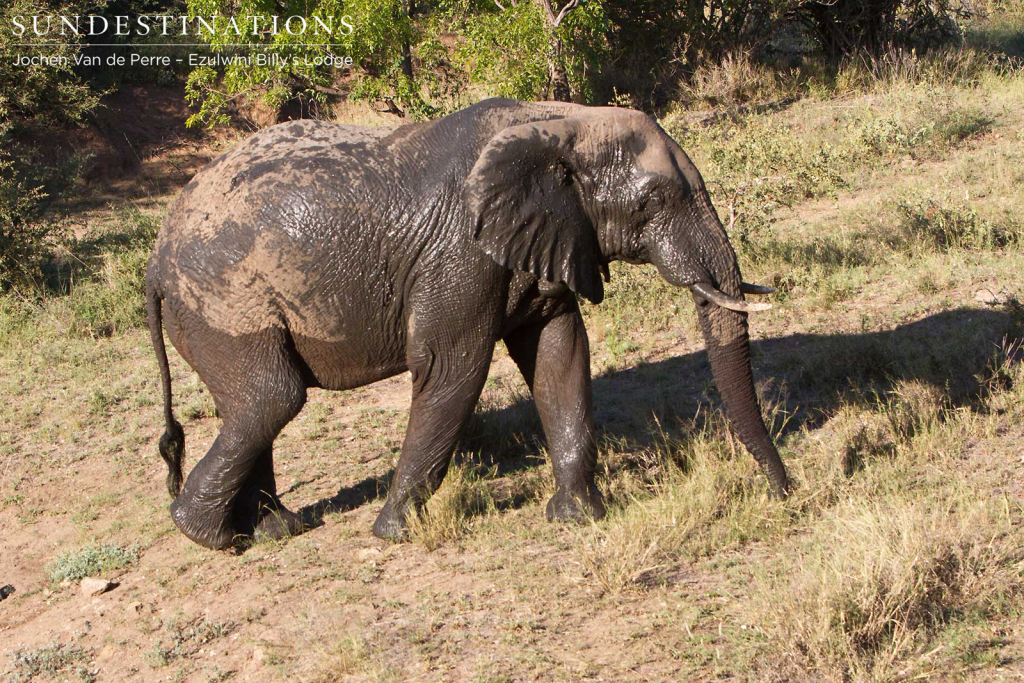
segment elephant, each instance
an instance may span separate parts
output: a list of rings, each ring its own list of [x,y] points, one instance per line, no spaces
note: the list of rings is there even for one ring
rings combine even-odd
[[[548,520],[600,519],[606,510],[595,480],[597,449],[592,410],[589,344],[577,296],[600,304],[611,261],[655,265],[661,277],[692,292],[717,386],[732,429],[768,476],[774,495],[786,497],[791,482],[762,418],[750,364],[748,313],[770,307],[743,296],[774,291],[742,282],[737,258],[697,169],[683,149],[647,114],[622,108],[488,99],[441,118],[386,129],[300,119],[263,129],[216,159],[191,179],[170,207],[147,264],[146,291],[149,326],[160,372],[166,428],[158,448],[166,464],[173,522],[190,540],[213,549],[226,549],[251,536],[282,538],[304,531],[301,517],[283,506],[275,485],[272,445],[279,432],[302,410],[309,388],[346,390],[410,371],[411,403],[407,432],[383,508],[372,527],[375,536],[402,540],[412,516],[443,480],[460,434],[484,387],[496,342],[502,340],[534,396],[557,486],[545,509]],[[182,484],[184,433],[174,416],[164,330],[169,340],[210,391],[223,424],[213,444]]]

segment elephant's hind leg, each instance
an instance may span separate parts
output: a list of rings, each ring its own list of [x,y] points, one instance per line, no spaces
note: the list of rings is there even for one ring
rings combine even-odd
[[[272,462],[272,443],[282,428],[299,413],[306,400],[306,388],[300,371],[282,339],[285,333],[278,331],[257,339],[226,338],[219,340],[215,351],[208,353],[197,369],[213,394],[224,425],[209,451],[189,474],[181,493],[171,506],[172,518],[180,530],[191,540],[210,548],[223,549],[237,542],[238,537],[263,534],[278,538],[301,532],[301,518],[284,508],[277,495]]]
[[[285,507],[278,497],[273,467],[272,447],[268,447],[256,460],[252,472],[243,486],[235,502],[233,512],[236,535],[280,539],[299,534],[303,528],[301,517]]]

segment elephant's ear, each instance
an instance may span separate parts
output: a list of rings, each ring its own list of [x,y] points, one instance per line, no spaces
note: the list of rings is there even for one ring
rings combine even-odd
[[[596,232],[583,207],[576,187],[579,158],[575,148],[585,125],[578,119],[559,119],[519,125],[503,130],[490,141],[478,158],[467,180],[466,196],[472,219],[472,237],[496,262],[507,268],[531,273],[544,280],[564,283],[575,292],[597,304],[603,299],[600,253]]]

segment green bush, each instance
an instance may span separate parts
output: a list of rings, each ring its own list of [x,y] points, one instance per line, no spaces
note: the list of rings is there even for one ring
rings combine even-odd
[[[71,66],[79,45],[49,45],[49,38],[28,32],[23,37],[6,30],[0,32],[0,53],[5,55],[28,54],[67,59],[66,65],[15,66],[11,58],[0,59],[0,292],[14,286],[31,290],[39,284],[39,264],[46,247],[65,236],[62,225],[46,213],[52,204],[69,193],[81,167],[81,159],[74,156],[55,160],[45,140],[54,130],[76,125],[98,104],[99,97],[77,75]],[[76,14],[76,4],[54,6],[35,0],[15,0],[0,7],[0,25],[11,27],[13,16],[41,14]],[[18,43],[32,43],[29,48]]]
[[[188,0],[188,9],[192,16],[215,17],[215,35],[199,34],[196,39],[208,41],[214,52],[243,55],[273,54],[286,61],[261,65],[236,61],[219,70],[206,65],[195,68],[189,76],[186,91],[189,101],[201,107],[188,121],[189,126],[222,124],[229,120],[229,104],[241,95],[260,100],[274,111],[293,98],[326,106],[330,95],[348,95],[356,99],[386,102],[393,112],[422,119],[442,112],[431,99],[445,95],[446,80],[437,42],[430,42],[413,20],[413,9],[406,0],[319,0],[305,4],[289,3],[285,13],[256,0],[243,0],[224,14],[220,0]],[[334,33],[308,28],[306,32],[293,35],[284,30],[240,38],[224,28],[232,16],[258,16],[268,18],[276,14],[305,17],[312,28],[317,20],[334,29]],[[331,55],[352,58],[357,75],[343,92],[336,87],[337,68],[315,61]],[[413,70],[413,51],[424,42],[417,55],[420,68]],[[251,42],[250,48],[228,47],[239,42]],[[343,36],[346,24],[356,29]]]
[[[990,250],[1024,245],[1024,226],[1014,219],[1008,219],[1004,222],[993,222],[979,215],[976,210],[965,203],[925,196],[907,196],[896,201],[893,210],[897,217],[898,238],[909,244],[918,244],[930,249],[945,251],[956,250]]]
[[[64,236],[64,232],[60,224],[43,219],[42,214],[43,203],[47,196],[41,186],[34,186],[16,170],[8,152],[0,148],[0,292],[14,286],[35,286],[38,276],[40,258],[47,245]],[[0,133],[0,143],[4,139]]]
[[[56,585],[64,581],[73,581],[126,567],[135,564],[139,558],[139,550],[137,546],[125,547],[113,544],[92,544],[76,550],[64,551],[47,566],[45,572],[50,581]]]

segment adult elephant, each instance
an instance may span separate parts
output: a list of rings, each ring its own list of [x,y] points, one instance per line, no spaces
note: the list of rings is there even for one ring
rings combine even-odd
[[[309,387],[345,390],[411,370],[412,399],[408,430],[388,498],[372,530],[382,538],[401,538],[410,512],[438,487],[486,379],[494,345],[502,338],[533,392],[548,442],[557,489],[547,506],[548,519],[600,518],[605,510],[594,480],[596,450],[592,419],[588,340],[575,295],[600,303],[608,262],[653,263],[670,283],[692,289],[715,378],[736,434],[762,466],[779,496],[789,488],[786,471],[762,421],[749,362],[747,312],[768,306],[746,302],[742,294],[766,290],[742,284],[737,260],[696,168],[674,141],[648,116],[630,110],[493,99],[432,122],[376,129],[300,120],[265,129],[214,161],[187,184],[169,212],[147,267],[149,326],[161,371],[166,429],[159,445],[168,467],[173,521],[187,537],[204,546],[221,549],[254,532],[279,537],[301,532],[301,520],[278,500],[273,472],[272,445],[277,434],[302,408]],[[215,442],[181,488],[184,435],[172,414],[170,380],[161,324],[172,343],[209,388],[224,424]]]

